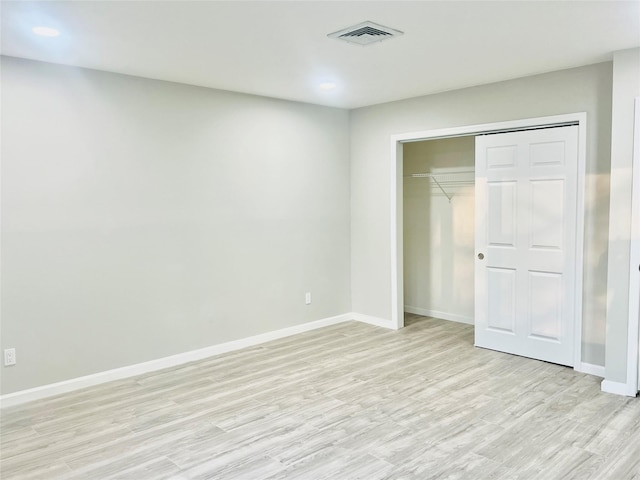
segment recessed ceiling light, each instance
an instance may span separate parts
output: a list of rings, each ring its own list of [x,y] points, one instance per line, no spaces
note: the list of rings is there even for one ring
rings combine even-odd
[[[60,35],[60,31],[54,28],[42,26],[39,26],[37,27],[32,28],[33,33],[34,33],[41,36],[52,37],[56,37]]]
[[[324,82],[320,83],[319,88],[326,91],[334,89],[337,87],[336,83],[328,81],[326,82]]]

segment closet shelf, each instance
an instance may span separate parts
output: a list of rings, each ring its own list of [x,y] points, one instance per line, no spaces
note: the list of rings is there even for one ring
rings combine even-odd
[[[472,169],[467,171],[461,171],[437,173],[416,173],[405,175],[404,178],[428,178],[436,185],[448,200],[450,203],[456,191],[448,193],[447,190],[453,190],[463,186],[470,186],[475,184],[475,173]]]

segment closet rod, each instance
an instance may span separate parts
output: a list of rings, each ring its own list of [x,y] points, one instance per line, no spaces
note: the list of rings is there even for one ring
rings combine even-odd
[[[405,175],[405,178],[430,178],[437,186],[450,203],[453,196],[453,194],[448,194],[443,187],[442,183],[449,185],[462,185],[474,183],[474,180],[447,180],[442,178],[448,178],[455,177],[457,175],[464,175],[475,174],[475,170],[465,170],[467,171],[462,171],[435,173],[417,173]],[[440,181],[438,181],[438,177],[440,177]]]
[[[416,173],[405,175],[405,177],[410,178],[429,178],[456,175],[464,175],[475,174],[475,170],[467,170],[463,171],[448,172],[436,173]]]

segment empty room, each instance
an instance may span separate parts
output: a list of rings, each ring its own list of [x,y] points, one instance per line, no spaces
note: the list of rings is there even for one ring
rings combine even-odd
[[[0,476],[3,480],[160,479],[325,480],[526,479],[639,480],[640,471],[640,0],[628,1],[56,1],[0,1],[0,350]]]

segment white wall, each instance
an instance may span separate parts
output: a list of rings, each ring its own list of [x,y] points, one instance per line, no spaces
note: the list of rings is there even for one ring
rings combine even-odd
[[[609,236],[608,294],[607,325],[606,380],[612,382],[627,383],[627,343],[629,312],[629,283],[631,220],[631,208],[633,168],[634,108],[635,97],[640,96],[640,48],[615,53],[613,63],[611,165],[611,194]]]
[[[474,310],[474,290],[468,287],[474,284],[474,260],[475,237],[474,219],[475,205],[473,174],[445,177],[444,188],[451,200],[428,178],[419,178],[404,177],[404,200],[404,299],[405,311],[473,324]],[[407,143],[403,145],[404,174],[473,171],[475,167],[475,138],[470,136],[456,138]],[[471,179],[471,183],[465,184],[446,183],[447,178],[452,180]]]
[[[354,110],[351,114],[351,224],[352,306],[354,311],[384,319],[391,319],[390,181],[390,136],[395,134],[577,112],[587,112],[587,131],[586,200],[583,314],[583,361],[604,366],[606,302],[607,245],[609,190],[612,63],[595,65],[422,97]]]
[[[1,390],[3,394],[195,349],[351,311],[384,319],[391,319],[389,138],[392,134],[584,111],[588,114],[583,323],[583,361],[604,366],[606,322],[611,121],[612,63],[607,63],[347,111],[9,58],[2,58],[2,348],[17,347],[18,366],[2,369]],[[619,335],[608,336],[607,368],[616,379],[623,370]],[[618,94],[629,83],[618,56]],[[313,305],[304,306],[304,291],[313,291]],[[611,324],[621,336],[627,319]]]
[[[352,311],[350,301],[349,151],[347,111],[11,58],[2,58],[2,348],[16,347],[18,365],[1,369],[3,394],[179,353]],[[304,292],[313,292],[313,304],[304,305]]]

